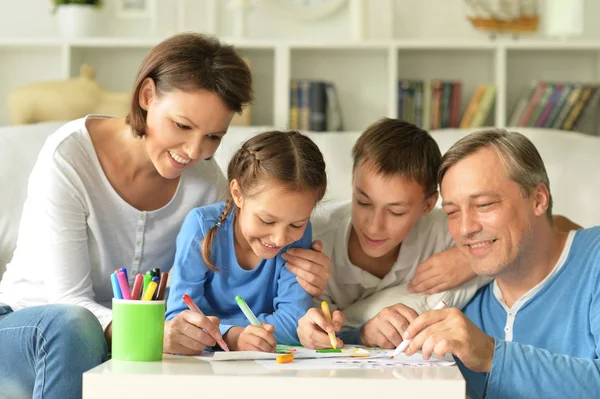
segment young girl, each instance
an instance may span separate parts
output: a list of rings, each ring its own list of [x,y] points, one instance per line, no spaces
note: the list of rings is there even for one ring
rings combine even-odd
[[[169,320],[181,312],[190,312],[181,297],[187,293],[206,315],[220,317],[220,333],[230,350],[274,351],[276,343],[299,344],[296,331],[297,321],[311,305],[312,297],[297,283],[296,276],[286,269],[281,254],[289,247],[310,248],[312,239],[310,217],[315,204],[323,197],[326,187],[325,163],[318,147],[308,138],[296,132],[271,131],[256,136],[246,141],[233,157],[228,166],[229,196],[227,201],[194,209],[186,217],[178,237],[166,318]],[[243,297],[262,324],[262,328],[250,325],[234,299],[238,295]],[[191,337],[197,337],[197,352],[214,343],[199,328],[187,334]],[[182,338],[181,346],[187,345]]]

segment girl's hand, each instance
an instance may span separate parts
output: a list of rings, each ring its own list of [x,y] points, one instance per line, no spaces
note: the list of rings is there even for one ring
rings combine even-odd
[[[195,312],[185,310],[177,315],[172,319],[165,322],[164,345],[163,352],[167,353],[189,355],[198,355],[207,347],[213,346],[217,343],[215,339],[222,339],[219,327],[220,320],[217,317],[201,315]]]
[[[330,268],[331,260],[328,256],[321,252],[323,247],[322,242],[318,240],[313,242],[312,249],[294,248],[290,248],[286,253],[282,254],[282,258],[287,261],[287,268],[293,273],[297,275],[298,282],[312,297],[318,297],[322,295],[324,291],[330,276]]]
[[[263,327],[261,328],[251,325],[250,325],[243,329],[237,338],[237,345],[235,350],[246,351],[275,352],[276,348],[276,340],[273,334],[275,329],[272,325],[265,323],[261,323]]]

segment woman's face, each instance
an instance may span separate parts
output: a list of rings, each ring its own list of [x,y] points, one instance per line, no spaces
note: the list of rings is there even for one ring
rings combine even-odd
[[[151,162],[162,177],[169,179],[178,178],[183,170],[199,160],[209,158],[214,154],[227,130],[234,114],[226,105],[217,94],[203,89],[192,91],[174,91],[157,95],[156,88],[152,80],[147,78],[140,91],[140,106],[147,111],[145,140],[147,152]]]

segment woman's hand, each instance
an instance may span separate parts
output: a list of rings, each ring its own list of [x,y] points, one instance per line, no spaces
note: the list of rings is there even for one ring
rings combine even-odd
[[[321,241],[317,240],[313,242],[312,249],[291,248],[282,255],[282,258],[287,261],[287,268],[293,273],[297,275],[298,282],[311,296],[316,297],[320,296],[324,291],[330,276],[330,269],[331,259],[325,254],[322,251],[323,246]]]
[[[219,328],[220,321],[217,317],[209,316],[208,317],[188,310],[185,310],[177,315],[172,319],[165,322],[164,345],[163,352],[167,353],[187,355],[198,355],[207,347],[215,346],[217,340],[222,338]]]

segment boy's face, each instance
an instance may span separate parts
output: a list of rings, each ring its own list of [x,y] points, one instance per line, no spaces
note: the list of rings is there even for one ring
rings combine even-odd
[[[426,199],[423,187],[414,180],[408,180],[400,175],[390,176],[379,174],[367,163],[360,163],[355,169],[353,173],[352,224],[359,241],[362,251],[368,256],[374,258],[380,258],[393,251],[402,243],[420,217],[428,213],[433,207],[437,199],[437,194]]]
[[[316,203],[315,196],[310,193],[299,191],[290,191],[275,184],[266,184],[259,189],[253,189],[252,196],[244,196],[236,179],[231,182],[230,187],[233,199],[239,210],[236,222],[236,241],[240,241],[241,249],[251,249],[254,254],[261,259],[267,259],[272,258],[278,254],[282,248],[302,238],[314,207]]]

